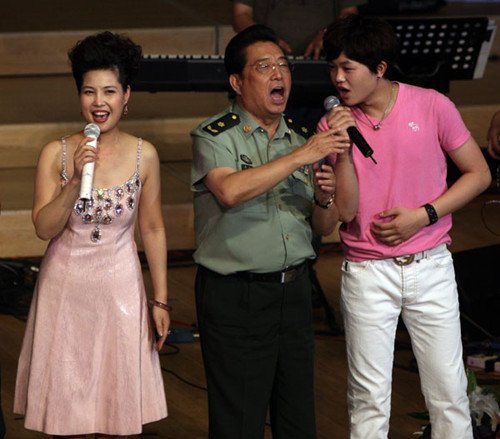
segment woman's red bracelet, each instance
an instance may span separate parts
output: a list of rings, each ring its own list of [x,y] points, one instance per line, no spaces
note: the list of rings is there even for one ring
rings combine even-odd
[[[154,306],[156,306],[169,312],[172,311],[173,308],[167,304],[165,303],[163,303],[154,299],[149,299],[149,303]]]

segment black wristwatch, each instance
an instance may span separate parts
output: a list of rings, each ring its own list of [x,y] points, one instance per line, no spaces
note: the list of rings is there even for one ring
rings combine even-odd
[[[425,209],[429,218],[430,223],[426,226],[429,226],[436,223],[438,221],[438,217],[437,213],[435,209],[431,204],[428,203],[422,206],[425,208]]]
[[[314,196],[314,201],[316,205],[323,209],[329,209],[333,203],[334,201],[334,194],[331,194],[326,204],[321,204],[317,199],[315,195]]]

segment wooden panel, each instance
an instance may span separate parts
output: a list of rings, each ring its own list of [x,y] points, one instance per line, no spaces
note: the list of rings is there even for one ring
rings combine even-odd
[[[225,49],[230,40],[235,34],[234,30],[233,30],[232,26],[219,26],[218,31],[219,29],[219,36],[218,43],[219,41],[218,47],[219,53],[223,55],[225,51]]]
[[[14,124],[0,125],[0,154],[2,158],[0,168],[35,167],[40,148],[46,143],[71,133],[81,130],[83,126],[81,122],[67,122],[65,123],[26,124]],[[188,133],[206,118],[204,117],[197,118],[183,118],[136,120],[127,120],[120,122],[123,130],[146,139],[154,144],[158,149],[161,161],[180,160],[191,160],[191,140]],[[468,106],[459,106],[458,108],[466,124],[481,147],[487,145],[485,140],[491,116],[499,109],[498,105],[470,105]]]
[[[31,211],[17,211],[7,212],[3,211],[0,216],[0,257],[41,256],[46,250],[47,242],[37,238],[34,229],[31,219]]]
[[[34,227],[32,223],[30,210],[23,210],[21,211],[2,211],[0,215],[0,258],[8,258],[42,256],[48,243],[36,237]],[[192,205],[188,204],[176,205],[163,206],[163,215],[166,229],[168,250],[181,249],[195,249],[194,226],[194,215]],[[136,234],[139,250],[142,250],[142,244],[138,235]]]
[[[96,30],[87,30],[85,31],[68,31],[25,33],[6,33],[0,34],[0,75],[36,75],[69,74],[70,70],[67,55],[68,50],[78,41],[91,34],[97,32]],[[215,28],[211,26],[204,27],[186,27],[158,29],[119,29],[114,31],[128,34],[136,43],[141,45],[145,54],[213,54],[216,50],[216,39]]]
[[[24,211],[32,208],[35,176],[36,169],[33,167],[28,168],[24,168],[0,169],[0,197],[1,209],[3,212],[8,211]]]
[[[487,146],[486,137],[490,122],[494,113],[500,109],[500,105],[482,105],[480,106],[474,105],[468,106],[459,106],[458,109],[466,125],[471,132],[473,137],[481,147]]]
[[[14,124],[0,125],[0,155],[2,159],[0,163],[0,168],[32,167],[36,165],[37,160],[40,149],[44,144],[68,134],[77,132],[85,126],[80,122],[66,122],[64,123],[22,124]],[[156,146],[162,161],[175,160],[191,160],[191,143],[189,132],[205,119],[205,117],[192,118],[153,119],[147,120],[123,120],[119,126],[125,131],[148,140]]]

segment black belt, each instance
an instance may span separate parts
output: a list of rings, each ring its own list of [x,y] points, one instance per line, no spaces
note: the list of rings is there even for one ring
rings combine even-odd
[[[265,273],[258,273],[246,271],[237,272],[229,276],[232,276],[243,279],[250,282],[254,281],[257,282],[264,282],[287,283],[293,281],[305,272],[307,267],[307,261],[306,261],[298,265],[286,268],[280,271]]]

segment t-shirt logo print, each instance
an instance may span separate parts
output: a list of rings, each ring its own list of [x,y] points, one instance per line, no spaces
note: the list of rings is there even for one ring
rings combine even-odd
[[[415,122],[411,122],[408,125],[413,129],[411,130],[415,132],[419,131],[419,127]]]

